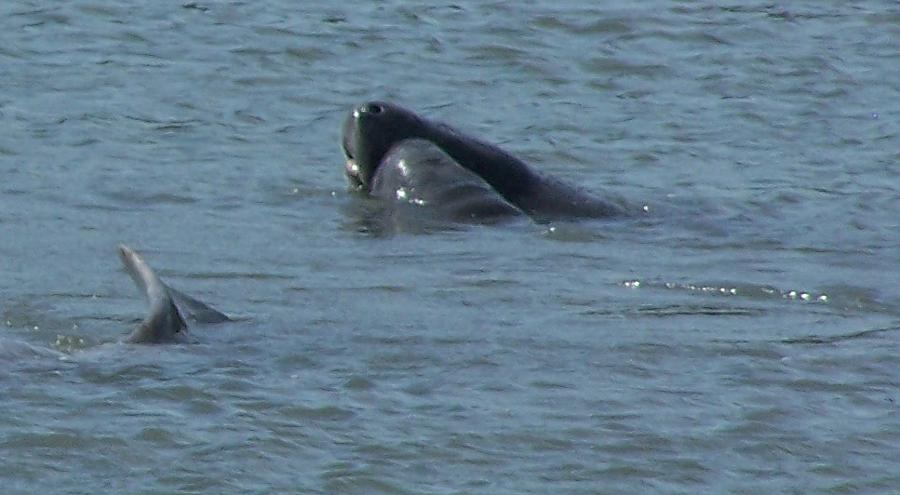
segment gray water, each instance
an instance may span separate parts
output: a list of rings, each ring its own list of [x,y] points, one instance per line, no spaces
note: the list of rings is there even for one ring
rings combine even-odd
[[[407,494],[638,493],[900,493],[900,419],[900,6],[894,1],[752,2],[433,2],[41,1],[7,0],[0,7],[0,476],[2,493],[399,493]],[[365,201],[347,194],[339,143],[339,125],[350,106],[371,98],[391,99],[505,147],[542,170],[647,211],[630,219],[594,222],[451,228],[416,232],[373,228]],[[159,346],[117,344],[144,316],[145,304],[114,255],[118,242],[135,247],[170,284],[227,312],[237,321],[217,326],[193,325],[196,344]]]

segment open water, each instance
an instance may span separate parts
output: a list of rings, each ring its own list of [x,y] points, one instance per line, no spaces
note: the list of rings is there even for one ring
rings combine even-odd
[[[900,7],[895,1],[555,1],[358,2],[77,0],[62,2],[7,0],[0,7],[0,491],[7,493],[319,493],[323,494],[896,493],[900,490]],[[350,106],[372,98],[390,99],[499,144],[543,170],[647,211],[633,218],[613,221],[395,231],[371,228],[365,202],[346,193],[339,127]],[[235,316],[232,324],[192,327],[195,345],[148,346],[116,344],[144,315],[145,305],[114,254],[118,242],[135,247],[170,284]]]

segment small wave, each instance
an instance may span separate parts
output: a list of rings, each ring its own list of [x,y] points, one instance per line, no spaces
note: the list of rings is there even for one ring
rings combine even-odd
[[[839,285],[824,287],[818,290],[793,288],[780,288],[769,285],[721,282],[710,283],[670,282],[651,280],[630,279],[620,282],[620,286],[631,289],[647,289],[673,291],[722,298],[736,298],[749,301],[784,301],[827,308],[831,311],[872,314],[900,315],[900,307],[896,302],[888,301],[875,289],[845,285]]]
[[[833,344],[852,340],[872,338],[879,336],[886,333],[890,333],[900,331],[900,326],[893,326],[889,327],[871,329],[836,335],[826,335],[828,336],[813,335],[781,340],[780,342],[786,344]]]
[[[648,288],[691,292],[709,295],[727,297],[747,297],[761,299],[776,298],[781,299],[824,304],[830,301],[828,294],[820,292],[792,289],[779,289],[771,286],[747,284],[685,283],[634,280],[623,281],[620,285],[626,288],[635,289]]]
[[[133,188],[132,189],[104,192],[101,193],[102,195],[118,204],[139,205],[143,206],[148,205],[162,205],[169,204],[180,205],[196,203],[197,198],[185,195],[165,192],[159,192],[155,193],[140,191]]]
[[[303,421],[311,420],[316,421],[344,421],[355,416],[355,413],[349,410],[334,406],[309,407],[298,405],[283,408],[280,412],[283,416],[294,420]]]

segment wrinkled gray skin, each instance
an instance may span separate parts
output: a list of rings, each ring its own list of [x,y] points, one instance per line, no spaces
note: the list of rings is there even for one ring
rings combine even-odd
[[[522,212],[509,203],[482,179],[457,163],[432,142],[420,139],[406,139],[393,144],[376,169],[371,181],[370,195],[386,200],[426,207],[438,218],[463,223],[494,223],[521,216]]]
[[[170,343],[183,343],[190,342],[187,325],[183,313],[195,320],[207,323],[227,322],[229,317],[197,300],[168,287],[156,274],[141,256],[125,245],[119,245],[117,250],[123,265],[137,286],[147,297],[149,308],[148,315],[142,322],[125,340],[126,342],[151,344]]]
[[[369,102],[352,109],[344,123],[342,145],[348,161],[345,171],[352,189],[371,193],[374,182],[385,157],[397,143],[412,138],[430,141],[454,161],[481,178],[509,203],[539,221],[582,218],[606,218],[625,214],[621,207],[555,178],[542,174],[498,147],[462,133],[448,125],[431,121],[397,105],[385,102]],[[407,166],[418,166],[415,162]]]

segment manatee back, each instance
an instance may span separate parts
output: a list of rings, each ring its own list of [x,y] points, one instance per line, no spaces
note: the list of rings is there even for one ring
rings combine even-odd
[[[624,215],[626,210],[614,202],[598,197],[582,188],[536,170],[520,159],[496,145],[466,134],[449,125],[438,122],[427,122],[427,139],[435,143],[463,167],[480,176],[508,201],[538,221],[566,218],[606,218]]]

